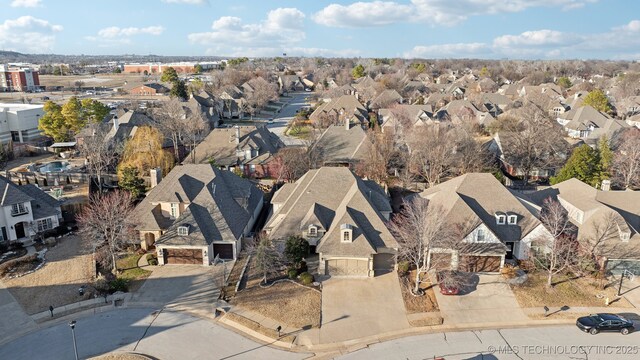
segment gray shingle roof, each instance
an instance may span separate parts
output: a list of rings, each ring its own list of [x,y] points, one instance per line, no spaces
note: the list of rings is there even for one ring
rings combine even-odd
[[[334,125],[327,128],[318,140],[315,146],[320,149],[324,163],[354,163],[362,160],[367,152],[369,147],[366,132],[358,125],[351,125],[348,131],[343,125]]]
[[[220,170],[208,164],[176,166],[156,187],[152,189],[141,203],[135,208],[134,215],[138,230],[167,230],[167,235],[160,238],[157,243],[169,245],[202,244],[217,240],[235,240],[241,237],[256,208],[261,204],[264,195],[249,180],[241,178],[228,171]],[[173,221],[161,215],[158,203],[181,203],[186,205],[186,210],[181,213],[179,218]],[[198,230],[186,238],[178,236],[175,227],[184,223],[188,223]]]
[[[391,212],[389,201],[379,190],[364,182],[345,167],[325,167],[308,172],[291,186],[282,188],[275,194],[273,202],[280,206],[267,222],[266,228],[272,238],[277,239],[301,233],[301,227],[306,228],[314,219],[318,219],[320,225],[327,230],[318,248],[321,252],[333,255],[358,256],[375,253],[379,247],[397,248],[397,243],[388,230],[380,212]],[[348,244],[340,243],[339,228],[344,222],[354,226],[354,241]]]
[[[28,202],[34,200],[34,198],[24,191],[17,185],[16,185],[3,176],[0,176],[0,192],[1,190],[0,206],[10,206],[14,204]]]

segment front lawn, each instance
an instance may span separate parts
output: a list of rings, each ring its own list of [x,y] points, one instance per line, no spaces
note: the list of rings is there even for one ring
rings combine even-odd
[[[560,307],[564,306],[577,307],[605,307],[605,298],[608,297],[613,307],[633,307],[623,298],[613,302],[617,298],[615,286],[610,286],[603,290],[598,286],[598,280],[586,277],[573,278],[569,276],[560,276],[554,277],[555,286],[549,290],[546,286],[546,274],[539,272],[532,272],[528,274],[528,280],[522,285],[513,285],[512,290],[520,306],[524,308],[539,307],[547,306],[552,307]]]
[[[128,287],[130,292],[136,291],[144,282],[144,281],[152,272],[138,267],[138,262],[141,257],[147,255],[139,255],[135,253],[131,253],[119,258],[117,261],[117,266],[119,270],[118,278],[126,280],[128,283]]]

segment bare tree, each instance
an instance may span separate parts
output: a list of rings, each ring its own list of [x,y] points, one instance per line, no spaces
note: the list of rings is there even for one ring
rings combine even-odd
[[[165,137],[171,140],[174,150],[174,155],[176,160],[180,160],[179,151],[179,146],[181,143],[181,136],[185,125],[186,113],[182,102],[176,98],[172,98],[167,101],[159,108],[153,109],[152,114],[154,125]]]
[[[286,147],[279,150],[275,157],[275,160],[278,165],[278,174],[277,181],[289,180],[289,181],[298,179],[309,170],[309,165],[308,158],[306,155],[307,150],[302,147]]]
[[[381,132],[378,130],[368,130],[367,137],[369,147],[364,157],[357,167],[357,173],[362,176],[365,176],[381,184],[386,183],[388,179],[389,169],[396,153],[392,136]]]
[[[91,179],[95,177],[98,187],[101,188],[103,175],[108,172],[109,168],[115,165],[118,155],[121,151],[121,147],[109,133],[110,129],[98,124],[88,124],[88,132],[93,134],[90,136],[85,136],[82,140],[79,145],[80,154],[87,159],[87,166]]]
[[[408,141],[413,171],[427,182],[430,187],[436,185],[444,178],[450,174],[452,163],[452,156],[455,150],[455,146],[447,130],[444,126],[435,125],[431,126],[425,126],[415,130]]]
[[[207,122],[201,113],[192,113],[186,118],[184,122],[184,126],[182,132],[182,137],[189,147],[191,162],[196,164],[196,154],[195,150],[198,144],[203,138],[208,130],[208,126]]]
[[[550,236],[543,235],[534,240],[532,245],[538,248],[531,254],[536,266],[547,272],[547,287],[551,288],[553,284],[553,276],[565,271],[575,263],[577,245],[573,234],[575,229],[569,220],[568,213],[559,202],[549,198],[545,200],[540,213],[540,220],[550,234]]]
[[[582,231],[579,239],[580,245],[581,257],[580,255],[581,268],[591,271],[597,271],[600,280],[603,281],[605,277],[605,267],[602,261],[607,252],[617,251],[616,247],[623,244],[619,239],[619,230],[623,225],[624,220],[613,210],[610,210],[598,219],[594,221]]]
[[[262,78],[258,77],[249,81],[249,85],[253,88],[253,91],[248,93],[245,100],[249,103],[249,108],[252,115],[253,115],[257,109],[258,111],[266,106],[270,101],[274,101],[278,99],[278,91],[275,85],[268,82]]]
[[[437,247],[441,247],[454,237],[449,228],[445,223],[442,209],[438,207],[430,205],[428,200],[420,197],[417,197],[412,200],[405,203],[403,209],[389,224],[389,229],[397,240],[400,246],[396,258],[407,261],[416,268],[415,281],[413,293],[420,294],[421,275],[432,269],[442,266],[436,261],[427,261],[427,256],[429,256],[429,251]]]
[[[94,253],[102,250],[106,251],[111,259],[112,267],[114,274],[118,271],[117,266],[116,257],[118,252],[123,250],[128,245],[134,242],[133,222],[132,215],[133,210],[130,192],[117,190],[101,197],[92,197],[89,203],[83,210],[77,219],[82,239],[92,246]]]
[[[503,128],[499,132],[503,155],[507,163],[522,171],[524,183],[528,183],[531,172],[535,169],[545,169],[555,167],[561,164],[567,155],[567,143],[563,138],[562,129],[550,120],[543,111],[533,105],[529,105],[519,109],[521,114],[519,118],[501,122]]]
[[[616,183],[621,187],[627,189],[631,189],[640,187],[640,130],[636,129],[628,129],[623,135],[614,157],[612,169],[613,169],[613,177]]]
[[[267,236],[261,236],[257,241],[256,245],[248,246],[248,251],[253,257],[253,266],[255,266],[257,270],[263,274],[262,283],[267,284],[268,276],[276,274],[280,271],[284,263],[284,258],[282,253],[272,242]]]

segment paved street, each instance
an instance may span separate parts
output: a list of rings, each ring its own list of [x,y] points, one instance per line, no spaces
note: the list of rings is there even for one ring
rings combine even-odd
[[[581,332],[574,326],[547,327],[495,330],[470,331],[427,334],[382,342],[338,358],[352,360],[361,359],[365,360],[382,359],[426,359],[443,358],[447,360],[478,359],[554,359],[558,360],[569,359],[640,359],[640,331],[624,336],[618,333],[602,333],[595,336]]]
[[[150,308],[131,308],[111,311],[77,320],[76,329],[77,344],[80,359],[101,354],[116,350],[133,351],[144,353],[163,360],[178,359],[299,359],[309,356],[304,354],[285,352],[252,341],[222,327],[211,321],[193,317],[182,312],[166,312],[156,313]],[[67,324],[63,323],[30,334],[0,347],[0,359],[24,360],[39,359],[74,359],[71,330]]]
[[[303,145],[303,142],[299,139],[290,137],[283,135],[289,121],[294,117],[299,109],[308,104],[305,99],[313,93],[307,92],[302,92],[300,93],[290,93],[288,97],[281,98],[281,101],[288,101],[288,104],[285,105],[280,112],[275,115],[273,124],[269,124],[267,125],[270,131],[277,135],[287,146]]]

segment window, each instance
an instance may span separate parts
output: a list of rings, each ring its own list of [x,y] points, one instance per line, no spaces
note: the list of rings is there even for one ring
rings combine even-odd
[[[27,209],[23,203],[12,204],[12,210],[11,214],[15,216],[18,215],[20,215],[28,213]]]
[[[308,236],[314,237],[317,236],[317,228],[315,226],[311,225],[310,225],[308,229]]]
[[[483,242],[485,239],[485,233],[484,229],[480,228],[478,228],[476,234],[476,241],[481,242]]]
[[[178,204],[176,203],[171,203],[170,214],[171,214],[171,218],[177,218],[178,216]]]
[[[621,240],[627,242],[625,241],[629,241],[630,237],[630,233],[626,232],[620,232],[620,236]]]
[[[517,222],[517,215],[509,215],[508,218],[508,224],[513,225],[515,225]]]
[[[341,241],[344,242],[351,242],[352,240],[352,226],[349,224],[342,224],[341,227]]]
[[[183,226],[179,226],[177,230],[178,235],[183,236],[187,236],[189,231],[189,229],[188,225],[181,225]]]
[[[506,220],[506,216],[502,214],[496,214],[496,224],[499,225],[504,225]]]
[[[37,220],[37,230],[38,232],[42,232],[49,229],[52,229],[53,227],[51,218],[47,218],[45,219]]]

